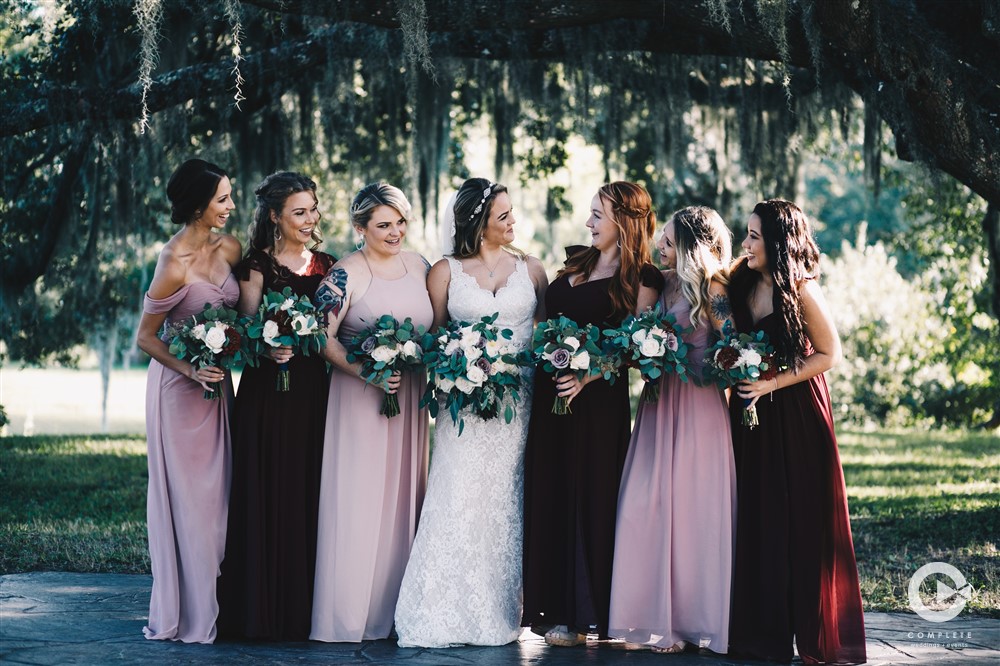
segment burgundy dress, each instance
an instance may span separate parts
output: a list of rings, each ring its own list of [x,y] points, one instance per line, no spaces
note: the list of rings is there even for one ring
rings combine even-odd
[[[269,640],[307,640],[310,630],[319,492],[329,376],[322,356],[296,354],[289,363],[290,391],[276,391],[278,365],[264,357],[257,368],[246,367],[241,376],[232,419],[233,441],[233,469],[226,550],[219,587],[219,635]],[[305,275],[298,275],[275,263],[267,252],[252,249],[234,271],[240,280],[249,280],[251,270],[263,274],[263,291],[290,288],[296,294],[313,298],[317,287],[336,260],[330,255],[316,251]]]
[[[630,438],[630,406],[627,375],[611,384],[601,378],[589,384],[572,400],[572,414],[558,415],[550,413],[557,393],[552,375],[539,369],[535,375],[533,398],[525,455],[524,551],[523,572],[524,595],[523,626],[566,625],[581,633],[597,632],[601,637],[607,637],[619,485]],[[582,325],[594,324],[602,328],[620,325],[620,318],[609,320],[612,305],[608,289],[611,277],[571,286],[568,276],[555,279],[545,292],[546,313],[550,319],[563,315]],[[661,290],[664,278],[652,264],[642,267],[642,283]]]
[[[804,663],[864,663],[866,655],[863,611],[849,520],[845,483],[834,431],[830,398],[823,374],[763,396],[756,404],[760,425],[752,430],[741,424],[742,400],[735,396],[730,409],[737,474],[738,510],[730,654],[790,662],[793,640]],[[740,331],[764,330],[776,346],[782,322],[779,312],[765,316],[755,326],[745,302],[733,299],[735,323]]]

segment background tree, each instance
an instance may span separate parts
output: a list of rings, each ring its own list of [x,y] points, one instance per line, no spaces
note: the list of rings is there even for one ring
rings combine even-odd
[[[1000,71],[1000,4],[986,0],[681,0],[606,3],[593,0],[472,3],[456,0],[252,0],[197,3],[192,0],[67,0],[58,3],[0,0],[3,165],[0,334],[10,356],[26,361],[67,360],[67,351],[83,342],[101,350],[108,368],[115,349],[127,353],[150,265],[168,234],[164,180],[181,160],[195,153],[233,168],[237,201],[246,201],[247,188],[278,167],[305,170],[321,183],[330,246],[338,255],[348,248],[352,233],[342,213],[353,190],[376,177],[398,182],[412,192],[422,219],[433,228],[442,190],[469,174],[471,138],[488,131],[493,174],[522,182],[525,198],[545,224],[530,245],[553,265],[570,232],[562,230],[574,184],[566,166],[583,145],[597,151],[603,176],[644,181],[663,212],[692,203],[711,204],[737,225],[755,200],[774,195],[800,200],[819,218],[826,250],[857,239],[852,220],[867,218],[870,237],[884,243],[906,283],[963,306],[944,309],[948,330],[975,321],[974,331],[940,352],[959,377],[979,377],[978,385],[999,389],[996,316],[1000,309],[996,264],[1000,253]],[[913,160],[953,177],[907,189],[915,172],[899,162]],[[953,261],[934,253],[958,237],[975,249]],[[933,285],[920,277],[929,270],[943,277]],[[956,202],[939,211],[926,200]],[[986,279],[966,284],[969,271]]]

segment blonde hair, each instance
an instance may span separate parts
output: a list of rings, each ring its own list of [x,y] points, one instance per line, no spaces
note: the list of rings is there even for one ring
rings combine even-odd
[[[729,269],[732,259],[732,234],[717,211],[706,206],[692,206],[675,211],[670,220],[674,225],[675,244],[677,253],[676,271],[681,284],[682,294],[691,306],[690,320],[694,326],[702,326],[706,321],[710,306],[709,287],[714,279],[724,285],[729,283]]]

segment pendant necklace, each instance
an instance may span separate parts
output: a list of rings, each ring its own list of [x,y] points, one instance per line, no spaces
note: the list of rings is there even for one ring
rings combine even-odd
[[[490,268],[483,259],[481,255],[477,255],[477,258],[483,265],[487,270],[490,278],[493,278],[496,269],[500,262],[503,258],[503,253],[502,251],[497,260],[494,264],[493,268]]]

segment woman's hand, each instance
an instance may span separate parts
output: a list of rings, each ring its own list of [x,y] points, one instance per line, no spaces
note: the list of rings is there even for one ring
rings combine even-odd
[[[401,373],[398,371],[394,371],[382,386],[383,391],[388,394],[395,394],[399,389],[401,382]]]
[[[753,407],[762,395],[769,394],[778,389],[778,382],[777,377],[769,379],[760,379],[753,381],[744,380],[738,383],[735,388],[737,395],[742,398],[750,401],[746,408]]]
[[[273,361],[279,364],[288,362],[294,355],[292,348],[288,346],[281,346],[277,347],[272,347],[268,349],[268,355]]]
[[[601,376],[597,375],[588,375],[582,382],[574,373],[573,373],[552,378],[556,383],[557,396],[567,399],[567,404],[571,404],[572,400],[580,393],[587,384]]]
[[[198,367],[191,365],[189,374],[187,376],[194,381],[200,384],[205,391],[214,391],[213,384],[224,380],[225,374],[223,370],[214,366]]]

